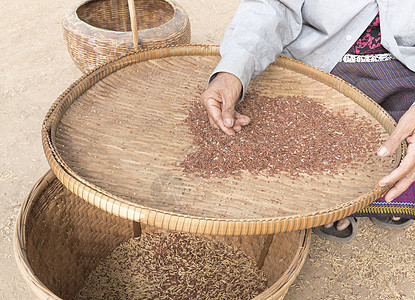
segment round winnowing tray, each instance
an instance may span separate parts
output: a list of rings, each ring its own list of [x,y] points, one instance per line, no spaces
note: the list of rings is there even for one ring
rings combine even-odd
[[[322,174],[313,176],[305,175],[294,178],[281,174],[272,177],[254,176],[245,171],[240,178],[206,179],[193,174],[186,174],[177,166],[194,147],[188,126],[183,121],[192,102],[198,99],[220,57],[218,46],[191,45],[149,50],[129,55],[101,67],[74,83],[53,105],[43,124],[42,135],[45,152],[51,168],[61,182],[72,192],[96,206],[117,216],[167,229],[205,234],[234,235],[257,235],[311,228],[354,213],[380,197],[387,189],[376,186],[377,181],[396,167],[405,153],[405,144],[401,146],[393,162],[390,158],[376,157],[376,144],[372,153],[366,153],[374,163],[369,164],[356,162],[342,168],[342,175]],[[382,131],[382,139],[386,138],[396,125],[393,119],[377,104],[355,88],[334,76],[292,59],[280,58],[251,84],[262,93],[274,97],[285,95],[306,95],[336,112],[358,115],[371,122],[373,127]]]

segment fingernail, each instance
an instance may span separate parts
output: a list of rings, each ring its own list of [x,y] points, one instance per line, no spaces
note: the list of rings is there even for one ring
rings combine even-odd
[[[385,156],[388,152],[387,148],[384,146],[382,146],[378,151],[378,155],[381,156]]]
[[[379,180],[378,184],[381,188],[382,187],[386,186],[385,182],[382,178],[381,180]]]
[[[228,127],[229,128],[233,127],[231,126],[233,125],[231,120],[229,119],[224,119],[224,125]]]

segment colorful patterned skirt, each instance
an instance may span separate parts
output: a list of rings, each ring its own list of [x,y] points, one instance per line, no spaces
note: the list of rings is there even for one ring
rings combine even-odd
[[[388,56],[383,60],[378,61],[369,56],[365,61],[365,57],[356,55],[355,59],[347,57],[347,61],[339,62],[333,70],[332,73],[355,86],[382,106],[397,122],[415,101],[415,73],[410,70],[398,61]],[[408,189],[398,197],[389,203],[385,202],[384,197],[380,198],[367,207],[353,215],[359,217],[389,217],[393,216],[411,219],[415,219],[415,182]]]

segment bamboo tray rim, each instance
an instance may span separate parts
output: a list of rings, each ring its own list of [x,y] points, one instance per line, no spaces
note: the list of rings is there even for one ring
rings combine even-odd
[[[391,187],[377,187],[361,196],[346,203],[340,204],[328,209],[302,215],[284,216],[273,218],[241,219],[200,217],[165,211],[131,203],[100,188],[85,180],[71,169],[61,158],[54,142],[54,130],[68,107],[83,93],[100,80],[120,69],[132,64],[153,59],[174,56],[220,56],[219,45],[208,45],[190,44],[192,45],[164,47],[143,50],[129,54],[100,66],[83,76],[72,84],[54,103],[47,114],[42,126],[42,141],[47,160],[53,172],[66,188],[84,200],[114,215],[134,221],[140,222],[164,229],[202,234],[225,235],[259,235],[300,230],[319,226],[343,218],[365,207],[388,191]],[[310,77],[331,87],[351,99],[359,105],[363,103],[376,111],[376,115],[371,114],[385,129],[390,134],[397,124],[390,115],[374,101],[350,84],[333,75],[306,64],[287,57],[279,57],[273,64]],[[399,163],[406,154],[406,144],[402,143],[398,159]]]
[[[82,0],[69,11],[63,21],[65,27],[70,28],[74,27],[75,22],[79,22],[83,24],[86,28],[78,28],[76,29],[86,33],[90,30],[94,30],[94,32],[99,33],[111,34],[119,38],[121,36],[130,37],[132,31],[120,31],[108,29],[103,28],[91,25],[90,23],[86,22],[79,17],[78,13],[78,9],[82,6],[88,3],[97,0]],[[182,7],[177,3],[173,0],[159,0],[166,2],[172,7],[173,11],[172,17],[166,22],[158,26],[142,30],[137,31],[142,35],[147,35],[148,33],[161,31],[169,27],[169,24],[176,22],[174,18],[186,19],[187,17]]]

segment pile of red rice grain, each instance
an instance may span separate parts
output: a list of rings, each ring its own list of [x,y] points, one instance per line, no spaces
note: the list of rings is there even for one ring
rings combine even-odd
[[[255,261],[238,248],[206,237],[187,233],[174,232],[168,233],[153,233],[149,232],[120,244],[108,257],[102,260],[98,266],[87,278],[76,299],[251,299],[266,289],[267,278],[263,272],[257,268]]]
[[[210,178],[239,177],[244,170],[256,175],[260,174],[271,176],[285,171],[289,176],[295,177],[302,173],[309,174],[321,174],[328,171],[335,175],[340,166],[356,161],[371,163],[368,152],[373,153],[374,144],[379,145],[381,134],[379,129],[375,128],[370,121],[364,120],[355,113],[351,116],[331,111],[321,104],[305,96],[289,96],[272,98],[252,92],[246,94],[244,101],[236,107],[237,111],[250,117],[251,123],[233,136],[229,136],[211,126],[205,109],[198,101],[194,102],[185,121],[190,128],[197,150],[187,155],[185,159],[179,164],[186,173],[195,173],[204,178]]]

